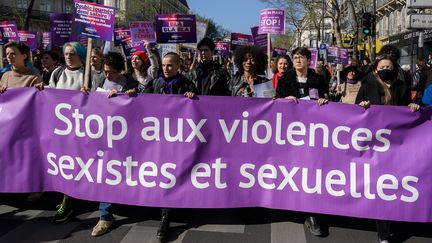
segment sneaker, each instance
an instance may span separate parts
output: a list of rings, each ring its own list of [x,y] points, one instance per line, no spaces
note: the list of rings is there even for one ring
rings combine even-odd
[[[162,216],[160,225],[159,226],[157,233],[157,238],[160,242],[164,242],[167,240],[168,236],[168,231],[170,223],[167,215],[163,215],[165,216]]]
[[[73,212],[72,208],[67,203],[63,203],[56,206],[56,208],[57,210],[55,215],[53,218],[52,222],[54,223],[58,223],[66,221],[72,214]]]
[[[323,233],[320,226],[317,222],[315,218],[316,217],[308,217],[305,221],[304,223],[309,230],[312,235],[318,236],[322,236],[323,234]]]
[[[108,221],[100,219],[96,225],[93,229],[91,233],[91,236],[95,237],[98,236],[105,234],[112,225],[113,224],[113,220]]]

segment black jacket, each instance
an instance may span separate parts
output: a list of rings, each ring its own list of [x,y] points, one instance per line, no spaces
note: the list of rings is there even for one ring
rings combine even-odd
[[[357,95],[355,104],[358,104],[363,101],[370,101],[371,104],[376,105],[384,105],[384,99],[385,95],[383,86],[380,83],[375,77],[371,71],[363,81],[360,89]],[[402,106],[407,106],[410,102],[410,88],[401,80],[398,79],[392,83],[390,87],[391,97],[391,105]]]
[[[193,82],[192,82],[181,74],[177,74],[177,77],[182,80],[181,81],[173,85],[172,91],[173,92],[169,94],[183,94],[187,92],[192,92],[196,94],[197,94],[198,91],[196,87]],[[162,79],[162,77],[159,78],[154,80],[153,81],[149,86],[149,87],[145,93],[164,94],[164,89],[166,84]]]
[[[231,96],[242,96],[241,92],[240,91],[244,88],[246,84],[242,79],[242,74],[238,73],[236,73],[230,81],[230,84],[232,92]],[[257,77],[254,81],[254,85],[260,84],[263,83],[271,81],[269,80],[263,76],[257,76]]]
[[[292,69],[288,71],[279,79],[278,84],[276,91],[276,97],[280,98],[284,98],[289,96],[293,96],[297,98],[301,98],[300,89],[300,85],[297,81],[296,69]],[[313,69],[308,69],[306,87],[305,91],[307,96],[309,89],[317,89],[318,91],[319,98],[324,98],[326,93],[329,91],[324,87],[326,86],[322,76],[318,75]]]
[[[195,85],[197,87],[199,95],[210,95],[225,96],[230,95],[229,86],[229,74],[218,64],[212,61],[205,63],[199,63],[197,67],[189,72],[187,76]]]

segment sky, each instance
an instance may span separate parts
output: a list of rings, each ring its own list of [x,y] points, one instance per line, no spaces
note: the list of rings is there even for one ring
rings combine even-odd
[[[259,16],[261,10],[267,8],[267,6],[259,0],[187,0],[190,9],[200,15],[204,17],[213,19],[217,24],[232,32],[239,33],[250,34],[250,28],[259,25]]]

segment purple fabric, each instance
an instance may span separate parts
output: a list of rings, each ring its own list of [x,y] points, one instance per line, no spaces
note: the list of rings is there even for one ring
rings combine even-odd
[[[373,106],[366,110],[354,105],[332,103],[320,107],[313,101],[301,101],[297,103],[283,99],[249,99],[234,97],[201,97],[189,99],[181,95],[160,95],[146,94],[130,98],[125,94],[108,100],[105,93],[93,93],[85,95],[77,91],[49,89],[38,91],[33,88],[8,89],[0,98],[0,181],[0,192],[58,191],[82,199],[136,205],[181,208],[207,208],[262,207],[367,218],[424,222],[432,222],[432,163],[431,140],[425,137],[432,129],[432,110],[426,108],[414,113],[406,107]]]
[[[92,3],[76,0],[73,1],[74,6],[73,11],[73,18],[72,32],[76,35],[82,35],[90,38],[99,39],[107,41],[112,41],[113,37],[114,26],[115,20],[115,8],[99,4]]]
[[[265,9],[261,11],[260,16],[260,24],[258,33],[261,34],[273,33],[274,34],[285,34],[285,12],[284,10],[272,9]]]
[[[156,30],[156,37],[157,43],[197,43],[196,15],[165,14],[160,14],[155,16]]]
[[[0,45],[3,45],[13,41],[18,41],[17,28],[16,22],[14,21],[0,21]]]

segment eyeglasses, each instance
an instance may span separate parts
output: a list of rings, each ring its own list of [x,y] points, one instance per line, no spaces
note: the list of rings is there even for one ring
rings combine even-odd
[[[293,59],[296,60],[306,60],[306,56],[300,55],[298,56],[293,56]]]

